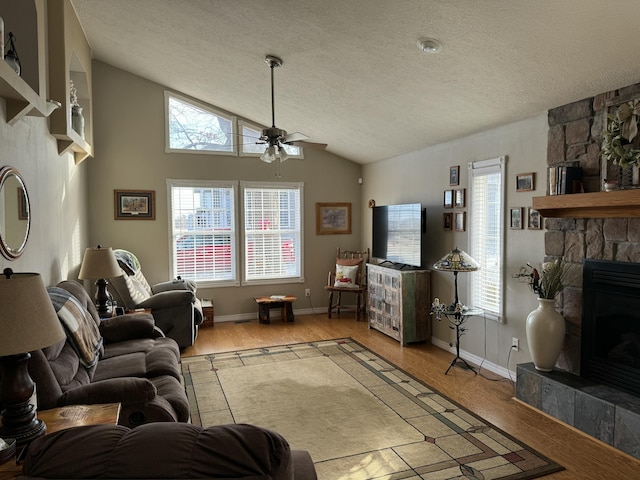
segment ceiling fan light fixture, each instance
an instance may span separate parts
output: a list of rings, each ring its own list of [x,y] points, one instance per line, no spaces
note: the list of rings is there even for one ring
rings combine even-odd
[[[441,52],[443,47],[440,41],[433,38],[425,37],[421,37],[423,38],[418,39],[417,44],[418,48],[425,54],[433,54]]]
[[[279,154],[280,162],[282,163],[286,161],[289,157],[289,156],[283,146],[279,146]]]
[[[273,145],[269,145],[265,150],[265,151],[260,157],[261,160],[266,163],[273,163],[276,159],[276,151],[274,146]]]

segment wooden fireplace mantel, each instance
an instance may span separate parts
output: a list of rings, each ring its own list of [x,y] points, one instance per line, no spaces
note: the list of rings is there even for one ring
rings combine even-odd
[[[620,190],[608,192],[601,192],[533,197],[532,202],[532,208],[538,210],[543,217],[568,218],[611,218],[640,217],[640,188],[631,190]]]

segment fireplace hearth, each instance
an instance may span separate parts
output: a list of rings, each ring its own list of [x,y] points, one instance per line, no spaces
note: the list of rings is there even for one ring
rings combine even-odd
[[[583,276],[583,305],[581,363],[581,376],[640,396],[640,264],[588,259],[584,261]]]

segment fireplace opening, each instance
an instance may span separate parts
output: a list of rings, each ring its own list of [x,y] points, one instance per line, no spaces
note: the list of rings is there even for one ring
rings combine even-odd
[[[597,260],[585,260],[583,272],[583,311],[581,353],[581,376],[615,387],[640,396],[640,264]]]

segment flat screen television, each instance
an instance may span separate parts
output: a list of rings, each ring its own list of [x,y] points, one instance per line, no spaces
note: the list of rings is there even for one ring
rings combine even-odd
[[[372,256],[378,259],[398,264],[416,267],[422,267],[422,236],[426,223],[426,212],[418,202],[410,204],[403,204],[373,207],[373,215],[372,228],[373,232],[372,251]]]

